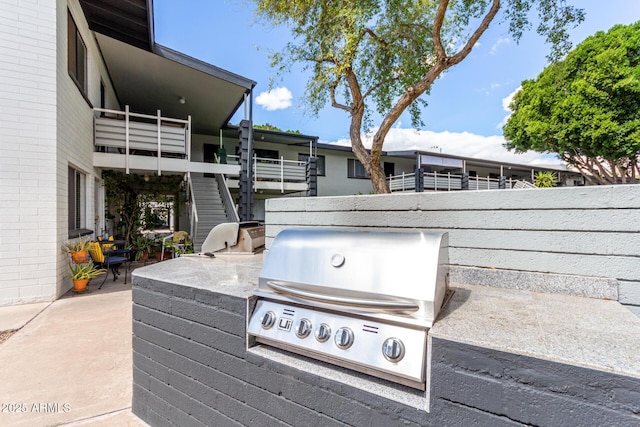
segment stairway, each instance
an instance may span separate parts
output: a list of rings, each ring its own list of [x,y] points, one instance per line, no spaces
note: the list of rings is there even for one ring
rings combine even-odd
[[[193,190],[194,203],[196,207],[198,218],[197,231],[195,236],[191,236],[195,251],[198,252],[212,228],[221,223],[229,222],[225,210],[218,186],[215,177],[206,177],[202,174],[195,173],[191,173],[191,183]]]

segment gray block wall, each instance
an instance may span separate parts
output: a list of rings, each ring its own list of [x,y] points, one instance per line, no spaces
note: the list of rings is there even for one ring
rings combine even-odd
[[[432,395],[431,413],[377,395],[374,387],[368,392],[271,359],[267,359],[246,349],[245,332],[247,306],[252,304],[250,300],[205,290],[134,277],[133,296],[133,412],[152,426],[236,426],[245,425],[268,426],[284,425],[303,426],[411,426],[448,425],[505,426],[525,424],[546,425],[640,425],[640,380],[588,369],[485,349],[442,339],[433,339]]]
[[[519,272],[556,275],[554,281],[563,280],[572,287],[567,293],[581,295],[580,282],[587,288],[609,285],[608,280],[616,280],[616,293],[604,292],[602,296],[619,300],[640,316],[640,185],[609,186],[499,191],[477,191],[310,198],[271,199],[266,202],[266,239],[267,247],[280,230],[293,227],[354,227],[391,229],[418,228],[449,232],[449,257],[460,283],[477,283],[478,279],[493,286],[499,286],[505,277],[495,272]]]

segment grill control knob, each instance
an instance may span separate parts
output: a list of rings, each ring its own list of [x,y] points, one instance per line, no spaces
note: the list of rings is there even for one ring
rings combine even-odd
[[[336,331],[334,339],[335,343],[339,348],[344,349],[348,349],[353,344],[354,340],[354,336],[352,331],[347,327],[341,327]]]
[[[382,348],[382,353],[386,359],[392,362],[399,362],[403,358],[405,353],[405,349],[404,345],[400,339],[394,338],[389,338],[384,341]]]
[[[315,333],[315,337],[317,341],[321,342],[325,342],[330,338],[331,334],[331,329],[328,324],[322,323],[318,328]]]
[[[261,320],[261,325],[263,329],[269,329],[275,324],[276,316],[274,312],[273,311],[269,311],[265,313],[264,314]]]
[[[312,325],[310,321],[309,320],[305,318],[306,319],[301,319],[296,330],[296,335],[300,338],[306,338],[310,333],[312,329]]]

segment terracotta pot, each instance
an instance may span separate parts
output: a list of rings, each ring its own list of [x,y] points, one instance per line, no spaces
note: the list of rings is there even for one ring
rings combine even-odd
[[[89,279],[80,279],[78,280],[73,280],[74,288],[74,292],[79,293],[81,293],[85,291],[89,281]]]
[[[143,261],[147,261],[149,257],[149,255],[148,251],[143,251],[141,254],[140,260]]]
[[[76,264],[80,264],[87,263],[88,261],[88,251],[84,250],[86,251],[81,251],[72,253],[71,255],[72,259]]]

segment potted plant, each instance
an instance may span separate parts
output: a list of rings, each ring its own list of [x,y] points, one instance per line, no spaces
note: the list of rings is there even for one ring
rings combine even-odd
[[[154,239],[151,239],[143,235],[141,235],[133,239],[132,244],[132,248],[135,252],[135,261],[147,261],[149,255],[153,253],[155,249],[156,243]]]
[[[63,246],[63,251],[69,254],[74,262],[74,263],[79,264],[87,263],[89,261],[88,254],[88,250],[92,242],[88,237],[84,239],[79,239],[67,242]]]
[[[106,269],[100,269],[96,268],[92,261],[80,264],[74,263],[69,265],[69,276],[72,280],[74,284],[74,292],[79,293],[84,292],[88,284],[89,280],[101,274],[106,273]]]

